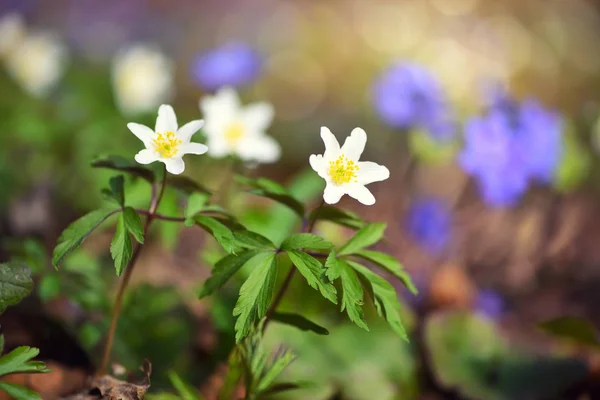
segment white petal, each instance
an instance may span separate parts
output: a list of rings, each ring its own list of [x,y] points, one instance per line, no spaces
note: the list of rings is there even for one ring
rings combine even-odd
[[[326,127],[321,127],[321,132],[320,130],[321,137],[325,145],[325,151],[323,155],[326,160],[334,159],[339,156],[340,148],[339,143],[336,138],[330,130]]]
[[[274,116],[274,109],[272,105],[263,101],[262,103],[258,103],[250,104],[242,109],[242,119],[244,124],[250,132],[264,132],[270,125]]]
[[[346,191],[349,196],[357,200],[361,203],[365,205],[373,205],[376,200],[372,193],[364,186],[360,184],[356,183],[357,184],[346,185]]]
[[[346,192],[344,188],[340,186],[332,184],[328,184],[325,188],[323,197],[324,201],[328,204],[336,204]]]
[[[240,158],[245,161],[257,161],[261,163],[272,163],[278,160],[281,155],[281,149],[279,143],[272,137],[265,135],[247,135],[240,140],[237,146],[236,151]]]
[[[181,174],[184,170],[185,169],[185,165],[183,159],[179,157],[175,157],[177,158],[163,159],[161,160],[165,165],[168,172],[172,174],[177,175]]]
[[[201,129],[204,124],[204,120],[195,120],[190,122],[189,122],[183,126],[177,131],[177,135],[180,140],[184,143],[188,143],[193,135],[200,129]]]
[[[322,155],[311,155],[309,159],[310,166],[311,166],[313,170],[317,172],[319,176],[325,179],[327,179],[327,163],[325,159],[324,159]]]
[[[390,174],[389,170],[384,166],[378,164],[374,162],[358,162],[359,169],[357,175],[357,179],[359,184],[365,185],[373,182],[382,181],[388,179]]]
[[[355,161],[355,162],[359,160],[360,156],[364,150],[366,144],[367,138],[366,133],[363,129],[359,128],[355,128],[351,133],[350,137],[347,137],[341,149],[342,153],[351,160]]]
[[[144,125],[136,123],[128,123],[127,126],[130,131],[147,146],[149,142],[154,138],[155,132],[150,128]]]
[[[193,154],[200,155],[205,153],[208,151],[208,147],[206,145],[199,143],[186,143],[181,145],[180,150],[181,154]]]
[[[209,136],[207,145],[208,147],[208,154],[213,157],[220,158],[225,156],[231,154],[232,149],[228,142],[222,137],[214,136]]]
[[[155,131],[158,133],[173,132],[173,133],[177,132],[178,128],[177,120],[176,115],[172,106],[163,104],[159,108],[158,114],[156,122]]]
[[[203,97],[200,101],[200,108],[203,114],[205,122],[204,130],[208,136],[218,137],[223,135],[225,130],[230,124],[235,122],[238,117],[240,106],[238,97],[234,90],[230,88],[223,88],[217,92],[216,96],[209,96]]]
[[[158,155],[153,151],[148,149],[144,149],[139,152],[134,157],[135,161],[141,164],[149,164],[158,160],[159,159]]]

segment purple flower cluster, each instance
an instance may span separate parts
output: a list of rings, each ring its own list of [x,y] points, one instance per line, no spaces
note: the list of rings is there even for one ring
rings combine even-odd
[[[422,129],[438,140],[446,140],[452,138],[455,132],[454,122],[447,101],[439,83],[429,71],[419,65],[403,62],[391,66],[377,79],[373,87],[373,101],[376,112],[385,123],[394,128],[403,129]]]
[[[451,234],[451,218],[450,211],[445,203],[438,199],[428,197],[417,200],[409,207],[405,221],[406,229],[409,234],[417,243],[430,252],[437,253],[444,250],[449,242]]]
[[[499,318],[505,311],[506,305],[503,297],[498,293],[494,291],[486,289],[479,292],[475,301],[475,312],[486,317],[494,320]]]
[[[459,158],[459,162],[464,170],[475,178],[485,203],[491,206],[501,207],[515,204],[527,190],[531,182],[549,183],[553,177],[562,155],[561,121],[557,114],[542,107],[536,100],[528,99],[520,103],[502,93],[496,96],[486,115],[472,118],[465,126],[465,145]]]
[[[213,91],[225,86],[231,86],[235,87],[245,85],[251,83],[257,79],[261,71],[262,62],[259,53],[254,49],[246,44],[233,42],[199,55],[193,60],[191,68],[191,74],[194,81],[202,88],[206,90]]]

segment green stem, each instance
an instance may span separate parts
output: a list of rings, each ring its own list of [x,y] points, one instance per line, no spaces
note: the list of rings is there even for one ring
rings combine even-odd
[[[142,249],[143,245],[138,243],[132,255],[131,259],[128,264],[120,284],[115,301],[112,315],[107,338],[103,354],[101,363],[96,375],[100,376],[106,372],[108,367],[112,350],[114,339],[119,317],[122,309],[124,294],[129,284],[133,271]],[[148,211],[143,214],[147,215],[144,227],[144,237],[146,237],[152,220],[157,217],[156,211],[162,199],[166,183],[167,173],[166,168],[163,168],[163,177],[157,192],[155,185],[152,188],[152,197]]]

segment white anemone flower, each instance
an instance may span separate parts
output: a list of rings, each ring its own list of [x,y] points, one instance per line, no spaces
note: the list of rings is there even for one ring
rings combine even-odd
[[[10,13],[0,18],[0,57],[5,57],[19,46],[25,37],[26,33],[26,27],[22,15],[15,13]]]
[[[389,169],[374,162],[358,161],[366,145],[367,136],[364,130],[356,127],[347,138],[341,148],[336,138],[328,128],[321,127],[321,137],[325,145],[325,151],[323,155],[311,155],[309,161],[311,166],[326,182],[323,198],[327,204],[336,204],[345,193],[365,205],[373,205],[376,201],[374,195],[364,186],[370,183],[384,180],[389,178]]]
[[[43,97],[49,94],[62,76],[65,68],[65,62],[67,54],[67,50],[63,43],[57,39],[54,35],[47,33],[33,33],[25,36],[19,43],[17,47],[8,52],[5,56],[5,61],[7,70],[12,77],[28,92],[32,95],[38,97]]]
[[[112,81],[117,105],[122,113],[126,115],[133,115],[137,113],[149,112],[172,98],[174,83],[174,65],[158,48],[148,45],[136,44],[119,52],[114,59],[112,67]]]
[[[185,169],[185,165],[182,157],[186,154],[195,154],[200,155],[206,153],[208,149],[206,145],[198,143],[191,142],[192,135],[198,131],[203,125],[203,120],[194,120],[178,128],[177,118],[173,108],[169,105],[161,105],[158,111],[158,115],[154,130],[144,125],[136,123],[129,123],[127,126],[131,132],[143,142],[146,148],[137,153],[135,157],[136,162],[143,164],[149,164],[156,161],[164,162],[167,172],[177,175],[182,173]]]
[[[274,116],[274,110],[271,104],[264,102],[253,103],[242,107],[239,97],[233,88],[226,87],[221,89],[213,96],[206,96],[200,100],[200,107],[206,122],[204,129],[208,139],[209,155],[219,158],[232,154],[247,162],[272,163],[280,159],[281,149],[276,140],[266,134],[266,130],[269,126]]]

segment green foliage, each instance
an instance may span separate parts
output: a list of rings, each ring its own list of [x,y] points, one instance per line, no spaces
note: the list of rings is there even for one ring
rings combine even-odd
[[[358,215],[352,212],[332,206],[324,205],[312,211],[309,217],[309,220],[322,220],[331,222],[354,229],[360,229],[366,224]]]
[[[231,352],[228,358],[227,373],[224,379],[224,382],[218,394],[218,400],[229,400],[233,398],[235,392],[238,387],[238,381],[242,378],[244,371],[240,351],[240,347],[235,347]]]
[[[581,318],[567,316],[563,316],[542,323],[538,325],[544,331],[558,338],[572,341],[579,344],[595,347],[600,347],[600,343],[598,339],[598,333],[591,323]]]
[[[338,252],[339,255],[347,255],[352,254],[376,243],[382,239],[385,231],[386,225],[385,223],[372,223],[365,226],[358,231],[356,233]]]
[[[292,313],[280,313],[276,312],[271,315],[271,320],[292,326],[293,326],[303,331],[309,331],[321,335],[328,335],[329,331],[325,328],[298,314]]]
[[[264,250],[276,250],[277,248],[273,242],[261,235],[257,233],[247,230],[239,230],[234,232],[234,236],[237,244],[238,245],[243,248],[249,249]]]
[[[335,304],[337,304],[337,292],[335,288],[325,277],[325,271],[321,263],[313,257],[306,253],[295,250],[291,250],[286,252],[290,259],[297,269],[304,277],[309,285],[320,292],[323,297]]]
[[[184,212],[184,216],[186,219],[186,225],[190,226],[193,225],[192,217],[193,217],[201,211],[202,211],[206,204],[209,198],[208,194],[200,192],[193,192],[188,198],[187,204]]]
[[[301,218],[303,218],[305,210],[303,204],[289,193],[287,189],[281,185],[265,178],[252,179],[241,176],[236,176],[236,180],[251,188],[250,193],[260,196],[265,197],[285,205],[291,209]]]
[[[0,377],[15,373],[43,373],[50,372],[42,362],[32,361],[39,353],[38,349],[25,346],[18,347],[9,353],[2,355],[4,348],[4,337],[0,334]],[[43,399],[35,392],[22,386],[5,382],[0,382],[0,390],[3,390],[13,398],[17,400],[32,400]]]
[[[251,274],[241,287],[238,300],[233,311],[233,315],[238,317],[235,325],[236,337],[236,342],[240,342],[249,333],[253,323],[266,315],[273,293],[277,272],[277,261],[274,253],[268,252],[263,252],[254,256],[247,262],[252,270]]]
[[[409,274],[405,271],[400,262],[388,254],[376,251],[366,250],[355,251],[354,255],[376,264],[388,271],[401,280],[406,287],[415,295],[419,292],[418,291]]]
[[[138,243],[143,244],[144,242],[144,231],[141,220],[139,216],[134,209],[130,207],[126,207],[122,213],[124,225],[127,231],[135,238]]]
[[[460,142],[456,140],[442,141],[438,140],[426,132],[420,131],[412,131],[409,136],[409,147],[412,154],[419,160],[429,164],[442,164],[451,162],[454,158],[456,154],[460,149]]]
[[[174,371],[170,371],[168,374],[169,379],[171,383],[176,390],[179,395],[181,400],[203,400],[204,398],[197,390],[188,384],[183,381]]]
[[[131,259],[133,250],[132,241],[126,226],[124,215],[122,212],[119,216],[114,235],[110,247],[110,252],[113,259],[117,276],[119,277]]]
[[[193,180],[185,176],[174,176],[169,174],[166,181],[166,185],[175,189],[181,193],[186,195],[190,195],[193,193],[200,193],[211,194],[211,191],[204,186]]]
[[[110,189],[108,193],[109,197],[115,201],[119,205],[124,208],[125,203],[124,180],[124,175],[119,175],[114,177],[110,178],[109,183],[109,187]]]
[[[580,142],[575,132],[568,130],[563,137],[563,155],[555,174],[554,179],[554,187],[561,192],[568,192],[578,187],[589,175],[593,162],[592,156],[589,152]]]
[[[399,302],[397,293],[392,285],[384,279],[366,267],[355,262],[350,261],[348,262],[355,271],[359,273],[365,281],[364,286],[370,293],[378,313],[382,317],[386,319],[392,329],[404,340],[408,341],[408,337],[401,320],[400,313],[401,306]]]
[[[214,237],[216,241],[220,244],[227,253],[234,253],[238,247],[234,236],[230,229],[218,220],[212,217],[197,215],[193,219],[196,224],[204,229]]]
[[[75,221],[65,229],[59,238],[58,243],[54,250],[52,264],[57,268],[65,256],[81,245],[86,238],[91,234],[91,232],[112,215],[120,211],[119,209],[98,209],[87,214]]]
[[[25,264],[21,262],[12,262],[8,263],[0,263],[0,315],[5,311],[8,306],[14,305],[30,294],[33,288],[33,282],[31,278],[31,273],[29,267]]]
[[[14,399],[17,400],[42,400],[42,398],[39,394],[34,391],[30,389],[16,384],[12,384],[7,382],[0,382],[0,390],[4,391]]]
[[[364,293],[359,279],[356,273],[349,264],[345,261],[336,257],[333,251],[326,261],[326,266],[327,270],[326,275],[332,281],[340,277],[342,288],[342,294],[341,311],[346,311],[351,321],[360,327],[368,331],[368,327],[364,319],[363,307],[364,301]]]
[[[231,254],[224,257],[216,263],[211,273],[211,277],[207,279],[199,293],[199,298],[202,298],[212,294],[221,287],[245,264],[253,257],[261,252],[258,250],[248,250],[235,254]]]
[[[99,158],[92,162],[92,167],[99,168],[103,168],[123,172],[143,179],[151,183],[155,182],[155,173],[150,169],[140,165],[129,159],[118,156],[109,156],[105,157]]]
[[[281,248],[286,251],[291,250],[298,250],[302,249],[313,250],[326,250],[331,248],[332,244],[319,236],[309,233],[297,233],[299,234],[294,234],[289,237],[281,244]]]

